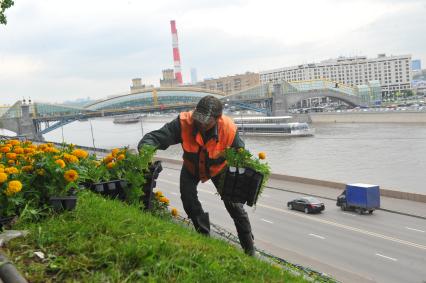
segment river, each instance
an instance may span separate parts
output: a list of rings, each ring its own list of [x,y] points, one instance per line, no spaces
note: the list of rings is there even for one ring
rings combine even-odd
[[[365,123],[361,124],[326,123],[322,124],[314,124],[315,137],[291,138],[249,137],[244,138],[248,149],[254,153],[261,151],[266,152],[268,162],[271,166],[273,172],[297,176],[349,183],[354,182],[360,182],[380,185],[382,188],[426,194],[426,126],[421,124],[395,124]],[[101,148],[111,148],[125,146],[135,148],[143,133],[162,127],[165,121],[175,117],[165,117],[161,118],[145,118],[142,124],[114,124],[112,118],[103,118],[82,122],[74,122],[45,135],[45,140],[61,142],[63,137],[66,142],[88,146],[93,146],[91,126],[92,125],[95,146]],[[158,156],[180,159],[182,152],[178,144],[165,151],[159,151]]]

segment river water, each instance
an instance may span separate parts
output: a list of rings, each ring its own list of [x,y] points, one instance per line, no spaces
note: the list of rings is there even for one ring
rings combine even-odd
[[[255,154],[261,151],[266,152],[268,162],[271,166],[273,172],[297,176],[349,183],[356,182],[375,184],[379,185],[383,188],[426,194],[426,126],[419,124],[338,124],[314,124],[315,136],[299,138],[245,137],[246,147]],[[99,148],[111,148],[125,146],[135,148],[142,135],[142,131],[147,132],[161,127],[165,122],[176,117],[146,118],[142,123],[130,124],[114,124],[112,118],[101,118],[83,122],[74,122],[45,135],[45,140],[61,142],[63,137],[66,142],[93,147],[91,126],[92,126],[95,146]],[[182,152],[178,144],[165,151],[159,151],[158,156],[180,159]]]

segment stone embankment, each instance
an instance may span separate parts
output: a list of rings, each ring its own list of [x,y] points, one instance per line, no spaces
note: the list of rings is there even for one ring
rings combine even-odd
[[[396,111],[382,112],[365,111],[361,112],[332,112],[310,113],[312,123],[426,123],[426,112],[418,111]]]

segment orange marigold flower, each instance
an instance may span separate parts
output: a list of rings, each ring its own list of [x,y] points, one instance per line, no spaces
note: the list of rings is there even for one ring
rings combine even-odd
[[[155,197],[159,199],[159,198],[163,197],[163,193],[160,191],[156,191],[155,193]]]
[[[169,200],[168,198],[163,196],[164,197],[160,197],[159,201],[164,203],[168,205],[170,201]]]
[[[4,172],[8,174],[18,174],[19,172],[19,170],[15,167],[8,167],[4,169]]]
[[[86,158],[88,156],[88,152],[85,151],[81,149],[76,149],[72,151],[72,154],[76,156],[81,159]]]
[[[70,163],[74,163],[78,162],[78,158],[75,156],[70,154],[64,153],[63,157],[66,161]]]
[[[124,154],[120,154],[119,156],[118,154],[117,160],[121,160],[125,159],[125,155]]]
[[[177,208],[172,208],[171,211],[171,215],[175,217],[178,216],[178,212]]]
[[[6,154],[7,159],[15,160],[17,156],[16,157],[16,153],[15,153],[10,152]]]
[[[112,161],[108,163],[107,166],[108,169],[111,169],[117,164],[113,161]]]
[[[24,153],[28,154],[29,153],[33,153],[36,151],[32,148],[28,147],[29,148],[24,148]]]
[[[79,176],[78,175],[77,171],[76,171],[72,169],[67,171],[64,174],[64,176],[65,180],[69,182],[73,182],[77,180]]]
[[[65,162],[61,159],[59,159],[54,162],[57,164],[62,168],[64,168],[66,166]]]
[[[0,166],[0,173],[3,173],[4,172],[4,168],[1,168]]]
[[[104,163],[109,163],[114,160],[114,157],[111,155],[107,155],[103,160]]]
[[[6,153],[10,152],[11,151],[10,147],[6,146],[5,146],[1,148],[1,152]]]
[[[19,154],[23,154],[24,153],[24,149],[20,147],[15,147],[14,149],[14,153]]]
[[[266,159],[266,153],[264,152],[259,152],[258,155],[259,159],[263,160]]]
[[[13,195],[21,191],[22,187],[22,183],[21,182],[17,180],[12,180],[14,181],[10,181],[7,188],[5,192],[6,195],[9,196]]]
[[[20,141],[18,140],[10,140],[9,143],[14,146],[17,145],[21,144],[20,143]]]
[[[0,175],[0,183],[5,183],[3,182],[7,181],[8,177],[9,176],[5,173],[1,172]]]
[[[44,151],[48,146],[45,144],[40,144],[38,147],[39,150]]]
[[[113,157],[117,156],[117,155],[120,151],[120,149],[116,148],[112,150],[111,152],[112,156],[115,156]]]
[[[28,166],[24,166],[20,169],[22,169],[22,171],[27,172],[29,172],[33,170],[33,167],[30,165],[26,165]]]
[[[36,148],[37,150],[37,145],[32,144],[27,147],[35,150]]]

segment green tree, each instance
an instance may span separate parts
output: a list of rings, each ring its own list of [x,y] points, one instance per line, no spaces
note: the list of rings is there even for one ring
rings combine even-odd
[[[14,1],[12,0],[0,0],[0,24],[7,24],[7,20],[5,15],[4,14],[5,10],[9,8],[14,5]]]

